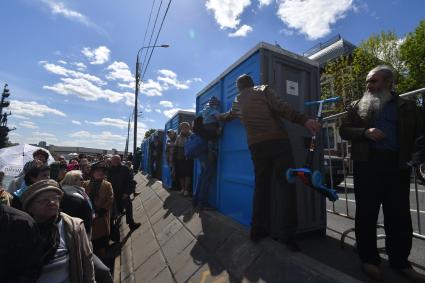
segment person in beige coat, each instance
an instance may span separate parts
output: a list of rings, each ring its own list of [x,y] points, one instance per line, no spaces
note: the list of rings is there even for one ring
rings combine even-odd
[[[92,238],[93,248],[96,255],[103,259],[106,254],[106,249],[109,245],[110,235],[110,213],[113,203],[114,198],[113,189],[111,183],[105,180],[107,167],[104,162],[97,162],[91,166],[90,179],[89,181],[84,181],[82,185],[90,199],[94,207],[95,217],[93,220],[92,233]]]
[[[40,243],[42,251],[42,256],[40,260],[41,265],[41,272],[37,282],[41,283],[48,282],[59,282],[82,283],[95,282],[92,249],[82,220],[68,215],[59,211],[59,206],[60,200],[63,194],[57,182],[53,180],[48,179],[39,181],[29,186],[26,192],[21,196],[22,208],[33,217],[40,231]]]

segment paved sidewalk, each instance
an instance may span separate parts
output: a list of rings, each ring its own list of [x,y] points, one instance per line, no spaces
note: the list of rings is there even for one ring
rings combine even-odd
[[[276,282],[361,282],[368,281],[360,272],[348,275],[340,265],[336,264],[339,270],[331,267],[332,263],[324,264],[322,258],[326,258],[326,253],[318,256],[314,254],[296,253],[291,252],[284,246],[270,239],[263,240],[260,244],[255,245],[250,242],[247,229],[234,221],[216,212],[208,212],[194,213],[189,198],[184,198],[175,192],[164,189],[162,183],[149,180],[139,173],[135,178],[138,183],[136,191],[140,193],[133,201],[135,220],[142,223],[141,227],[131,234],[124,222],[121,226],[123,241],[121,256],[119,260],[120,268],[116,266],[117,280],[124,282]],[[329,243],[328,237],[308,236],[300,240],[302,248],[323,243],[329,250],[329,256],[336,255],[335,260],[344,257],[347,262],[347,252],[351,258],[351,265],[357,264],[357,256],[351,251],[346,249],[339,252],[339,245]],[[403,282],[400,277],[396,281],[387,282]]]

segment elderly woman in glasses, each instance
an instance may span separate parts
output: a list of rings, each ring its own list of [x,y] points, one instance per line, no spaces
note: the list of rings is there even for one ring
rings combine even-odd
[[[41,283],[48,282],[95,282],[92,255],[92,250],[82,220],[78,218],[74,218],[66,214],[59,211],[59,204],[62,197],[63,193],[56,181],[48,179],[39,181],[29,186],[27,190],[21,195],[22,208],[34,218],[40,231],[41,243],[43,254],[41,259],[42,267],[41,274],[37,282]]]

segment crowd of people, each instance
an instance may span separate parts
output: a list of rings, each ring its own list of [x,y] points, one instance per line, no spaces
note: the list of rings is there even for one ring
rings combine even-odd
[[[112,241],[116,241],[117,220],[125,213],[126,222],[131,230],[137,229],[141,224],[134,221],[130,195],[136,192],[130,163],[123,163],[119,155],[94,162],[85,156],[67,162],[60,155],[57,161],[47,166],[48,153],[39,149],[34,154],[34,160],[25,164],[22,173],[12,181],[7,190],[0,190],[0,273],[2,282],[112,282],[109,270],[102,262]],[[248,75],[241,75],[236,82],[239,92],[228,112],[220,113],[220,102],[217,97],[212,97],[194,120],[193,125],[183,121],[179,126],[179,131],[168,130],[165,157],[170,168],[173,188],[179,190],[183,196],[192,196],[192,186],[194,159],[198,159],[201,169],[193,194],[192,205],[200,210],[209,209],[208,198],[217,170],[218,143],[224,122],[239,118],[245,128],[254,167],[255,184],[250,238],[254,244],[271,235],[272,201],[277,202],[280,216],[277,239],[293,251],[300,251],[296,238],[298,222],[296,185],[288,183],[283,173],[286,169],[294,167],[294,159],[288,132],[281,122],[282,118],[304,127],[313,134],[320,131],[321,124],[294,110],[267,85],[255,86],[252,78]],[[352,142],[351,156],[354,162],[354,181],[356,204],[355,228],[357,247],[363,270],[370,278],[380,281],[384,277],[379,267],[380,257],[377,250],[376,224],[381,204],[385,218],[386,246],[390,266],[412,282],[425,282],[425,278],[414,270],[408,260],[412,244],[412,224],[410,214],[410,161],[415,150],[415,139],[424,134],[424,120],[415,102],[398,96],[393,92],[394,74],[388,66],[378,66],[370,71],[366,79],[366,90],[361,99],[351,104],[340,128],[341,137]],[[154,173],[160,162],[162,146],[159,140],[155,137],[153,149],[157,151],[151,158]],[[195,155],[188,150],[190,144],[194,144],[194,135],[202,140],[203,150]],[[272,178],[278,182],[279,198],[272,200]]]
[[[119,222],[121,216],[125,214],[126,222],[132,232],[141,225],[134,221],[132,204],[130,196],[135,193],[135,183],[130,161],[123,162],[118,154],[108,158],[91,158],[82,154],[67,162],[63,156],[58,156],[57,161],[47,164],[49,154],[42,148],[33,153],[33,160],[26,163],[20,175],[11,181],[7,189],[0,188],[0,266],[1,282],[113,282],[110,270],[104,263],[107,259],[109,246],[114,242],[119,242]]]

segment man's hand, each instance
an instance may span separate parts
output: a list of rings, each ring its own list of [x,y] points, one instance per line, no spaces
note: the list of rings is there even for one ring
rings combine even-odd
[[[312,119],[308,119],[304,124],[304,128],[305,126],[311,133],[313,135],[318,132],[319,132],[321,128],[321,124],[316,121],[317,120]]]
[[[365,131],[365,136],[370,139],[376,142],[378,142],[384,139],[385,138],[385,134],[379,129],[375,128],[370,128]]]

